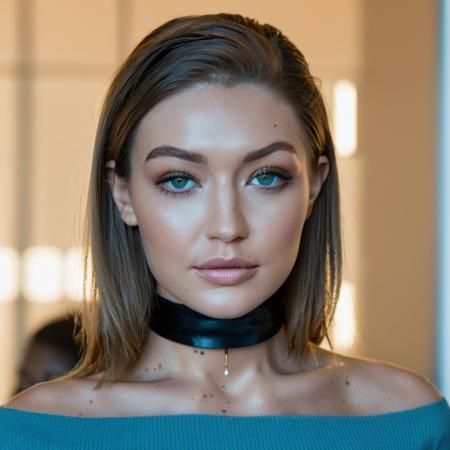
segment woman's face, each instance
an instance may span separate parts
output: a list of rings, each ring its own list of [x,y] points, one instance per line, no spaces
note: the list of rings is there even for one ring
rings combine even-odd
[[[250,84],[242,84],[232,88],[209,85],[197,85],[169,98],[152,109],[140,123],[131,153],[131,176],[128,182],[115,176],[109,180],[122,218],[128,225],[139,227],[149,267],[157,281],[157,293],[175,302],[182,303],[199,312],[217,318],[232,318],[241,316],[260,305],[281,286],[291,272],[297,256],[303,227],[328,171],[327,157],[321,157],[318,175],[309,182],[305,144],[297,121],[289,105],[266,88]],[[245,259],[258,267],[248,280],[226,285],[204,279],[194,267],[214,257]],[[162,146],[179,147],[181,155],[190,152],[200,155],[196,162],[173,156],[157,156],[154,149]],[[271,146],[277,150],[246,163],[242,162],[247,154],[275,143],[283,144]]]

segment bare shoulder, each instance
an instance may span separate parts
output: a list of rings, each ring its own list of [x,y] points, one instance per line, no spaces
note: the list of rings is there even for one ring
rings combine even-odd
[[[73,404],[74,400],[80,397],[80,389],[77,380],[55,380],[53,381],[41,382],[25,390],[9,399],[4,405],[5,407],[32,412],[36,412],[53,414],[72,415],[68,406]]]
[[[364,358],[344,357],[345,365],[354,382],[352,401],[361,414],[373,414],[393,412],[416,408],[430,404],[440,400],[443,396],[437,387],[426,377],[406,368],[387,362]]]

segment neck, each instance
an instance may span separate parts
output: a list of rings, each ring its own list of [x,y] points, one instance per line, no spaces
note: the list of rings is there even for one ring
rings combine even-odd
[[[282,291],[278,291],[258,307],[241,317],[233,319],[217,319],[203,315],[185,306],[158,295],[151,315],[148,320],[150,330],[144,350],[128,379],[138,381],[152,381],[169,378],[186,380],[190,379],[202,382],[211,381],[219,385],[245,378],[253,379],[259,375],[266,377],[272,373],[298,371],[302,363],[287,352],[287,342],[282,322]]]
[[[157,295],[154,310],[148,319],[149,328],[161,336],[172,341],[202,349],[222,349],[239,348],[256,345],[272,337],[280,330],[283,320],[283,298],[279,290],[259,306],[241,317],[230,319],[220,319],[204,315],[182,304],[174,302],[160,295]]]
[[[219,385],[228,381],[232,382],[249,377],[266,376],[274,372],[286,371],[287,365],[293,369],[287,350],[284,328],[282,328],[274,336],[258,344],[245,347],[228,349],[228,364],[230,375],[224,376],[225,361],[223,349],[198,348],[178,343],[167,339],[153,332],[150,332],[143,352],[130,377],[136,381],[152,381],[169,378],[181,380],[189,380],[202,382],[213,381]]]

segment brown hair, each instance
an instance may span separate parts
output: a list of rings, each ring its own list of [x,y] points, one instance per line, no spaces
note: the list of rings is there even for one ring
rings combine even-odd
[[[138,228],[125,225],[113,200],[106,176],[106,162],[114,159],[117,174],[126,179],[130,176],[130,153],[135,133],[143,116],[161,101],[199,83],[213,83],[228,87],[243,83],[255,83],[269,88],[289,104],[297,117],[306,142],[310,175],[316,171],[319,155],[326,155],[331,167],[309,218],[305,222],[298,256],[292,271],[283,285],[286,300],[284,321],[290,349],[301,357],[310,343],[320,344],[325,336],[332,347],[328,332],[341,286],[342,263],[338,177],[333,143],[329,128],[325,105],[302,53],[275,27],[240,15],[222,13],[175,18],[158,27],[142,40],[119,69],[109,89],[100,118],[95,144],[89,190],[86,227],[85,284],[90,275],[92,281],[91,300],[84,299],[82,310],[77,318],[81,325],[77,338],[84,350],[82,360],[66,377],[81,377],[104,372],[96,387],[100,387],[104,382],[117,380],[138,360],[149,332],[144,318],[151,312],[156,292],[156,283],[146,261]],[[88,256],[92,257],[92,271],[88,274],[87,265]]]

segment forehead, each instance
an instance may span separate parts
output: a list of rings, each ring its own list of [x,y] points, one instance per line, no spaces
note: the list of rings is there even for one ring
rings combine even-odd
[[[303,144],[300,125],[290,105],[266,87],[250,84],[241,84],[231,88],[207,84],[193,86],[164,100],[145,115],[138,128],[135,139],[133,152],[136,158],[144,159],[151,147],[162,145],[171,145],[193,150],[200,150],[211,155],[218,154],[222,150],[231,156],[231,152],[243,152],[265,146],[275,141],[288,141],[298,149],[298,156],[301,156]]]

